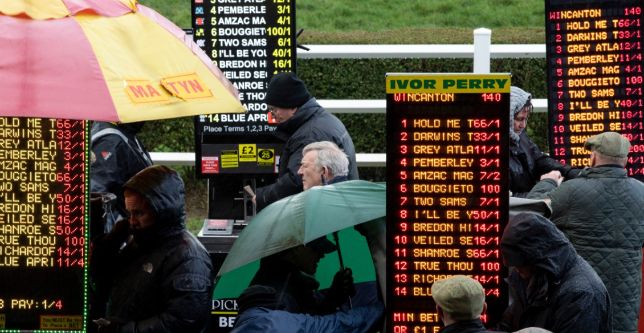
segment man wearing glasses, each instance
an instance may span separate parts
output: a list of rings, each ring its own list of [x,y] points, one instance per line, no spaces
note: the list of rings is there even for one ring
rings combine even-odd
[[[346,153],[349,159],[349,167],[348,180],[358,179],[358,173],[353,142],[343,123],[337,118],[323,108],[309,92],[304,82],[292,72],[276,74],[270,81],[266,94],[265,101],[272,116],[278,124],[274,134],[286,143],[280,157],[278,178],[275,183],[257,189],[253,200],[259,210],[271,203],[288,196],[303,191],[302,179],[298,174],[303,148],[310,143],[320,141],[331,141]]]

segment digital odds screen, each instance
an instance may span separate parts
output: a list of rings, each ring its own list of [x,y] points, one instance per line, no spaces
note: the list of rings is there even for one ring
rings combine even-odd
[[[433,282],[455,275],[466,275],[478,280],[485,289],[488,308],[482,319],[488,324],[496,323],[507,306],[507,294],[502,280],[506,275],[499,249],[501,235],[508,218],[509,195],[507,174],[508,158],[510,74],[386,74],[387,160],[387,273],[388,333],[422,333],[437,332],[441,326],[431,294]]]
[[[87,242],[88,190],[86,185],[89,177],[87,160],[88,142],[88,122],[71,120],[31,118],[0,118],[0,332],[26,330],[80,332],[85,330],[85,318],[87,311]]]
[[[273,145],[280,142],[273,135],[276,125],[264,101],[268,84],[272,76],[281,72],[294,72],[296,59],[295,20],[295,0],[254,0],[236,1],[192,0],[192,24],[195,42],[203,49],[213,62],[234,85],[238,89],[240,100],[248,112],[240,114],[213,114],[196,117],[195,122],[197,172],[202,178],[222,174],[274,174],[278,163],[277,154],[282,147]]]
[[[546,16],[549,132],[550,155],[563,163],[576,167],[590,166],[590,152],[582,148],[588,137],[607,131],[619,132],[629,140],[632,146],[626,168],[629,176],[644,180],[644,110],[642,89],[644,83],[642,54],[643,34],[642,30],[644,1],[625,0],[611,1],[547,0],[546,5]]]

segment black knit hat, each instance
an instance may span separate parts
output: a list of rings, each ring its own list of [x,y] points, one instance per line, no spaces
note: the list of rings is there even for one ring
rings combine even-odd
[[[272,106],[287,108],[299,107],[308,101],[312,97],[306,87],[303,81],[290,71],[286,73],[280,73],[272,77],[268,87],[265,99],[265,103]]]

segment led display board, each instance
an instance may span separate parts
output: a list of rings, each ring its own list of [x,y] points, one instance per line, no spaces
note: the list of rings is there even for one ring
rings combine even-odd
[[[296,57],[295,26],[295,0],[192,0],[194,40],[210,57],[232,83],[238,88],[240,99],[248,112],[244,114],[213,114],[196,117],[196,137],[197,171],[199,175],[208,177],[220,173],[260,174],[275,173],[274,169],[262,160],[254,164],[247,161],[237,160],[238,169],[231,166],[235,163],[228,163],[229,168],[214,167],[215,163],[222,165],[221,156],[219,147],[204,147],[221,143],[231,143],[249,146],[262,143],[280,143],[272,134],[276,126],[264,102],[267,87],[271,77],[280,72],[294,72]],[[231,162],[232,155],[227,152],[226,159]]]
[[[507,303],[507,293],[503,281],[506,274],[501,261],[499,246],[503,229],[507,222],[509,199],[507,171],[508,167],[509,106],[510,76],[506,74],[388,74],[386,78],[387,106],[387,232],[388,333],[438,332],[440,323],[431,294],[432,282],[458,274],[470,276],[481,282],[485,290],[488,309],[482,320],[489,324],[497,322]]]
[[[628,175],[644,181],[644,127],[642,87],[644,83],[642,53],[644,16],[642,12],[644,1],[638,0],[600,1],[560,0],[547,0],[546,5],[546,15],[548,86],[549,138],[550,154],[562,163],[577,167],[590,166],[589,152],[582,147],[588,137],[606,131],[619,132],[631,141],[632,147],[627,167]]]
[[[88,145],[88,124],[84,121],[32,118],[0,118],[0,282],[0,332],[7,331],[30,330],[75,332],[85,331],[85,322],[87,311],[87,237],[88,189],[86,185],[89,175],[87,159]]]

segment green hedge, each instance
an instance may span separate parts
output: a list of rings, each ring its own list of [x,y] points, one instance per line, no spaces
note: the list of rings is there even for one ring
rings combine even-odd
[[[427,73],[472,72],[472,59],[300,59],[297,68],[298,74],[307,84],[312,94],[319,99],[385,99],[385,73],[390,72]],[[141,137],[151,151],[194,151],[194,131],[192,118],[157,121],[145,127]],[[512,83],[532,93],[535,98],[546,98],[546,86],[545,59],[491,59],[491,72],[507,72],[512,74]],[[357,152],[366,153],[385,153],[385,114],[358,115],[354,114],[339,114],[338,116],[347,127],[353,138]],[[528,132],[532,139],[547,152],[547,118],[545,113],[536,113],[529,119]],[[384,171],[379,168],[365,168],[361,170],[361,178],[373,180],[384,180]],[[183,171],[189,173],[194,172],[193,168],[188,168]]]

